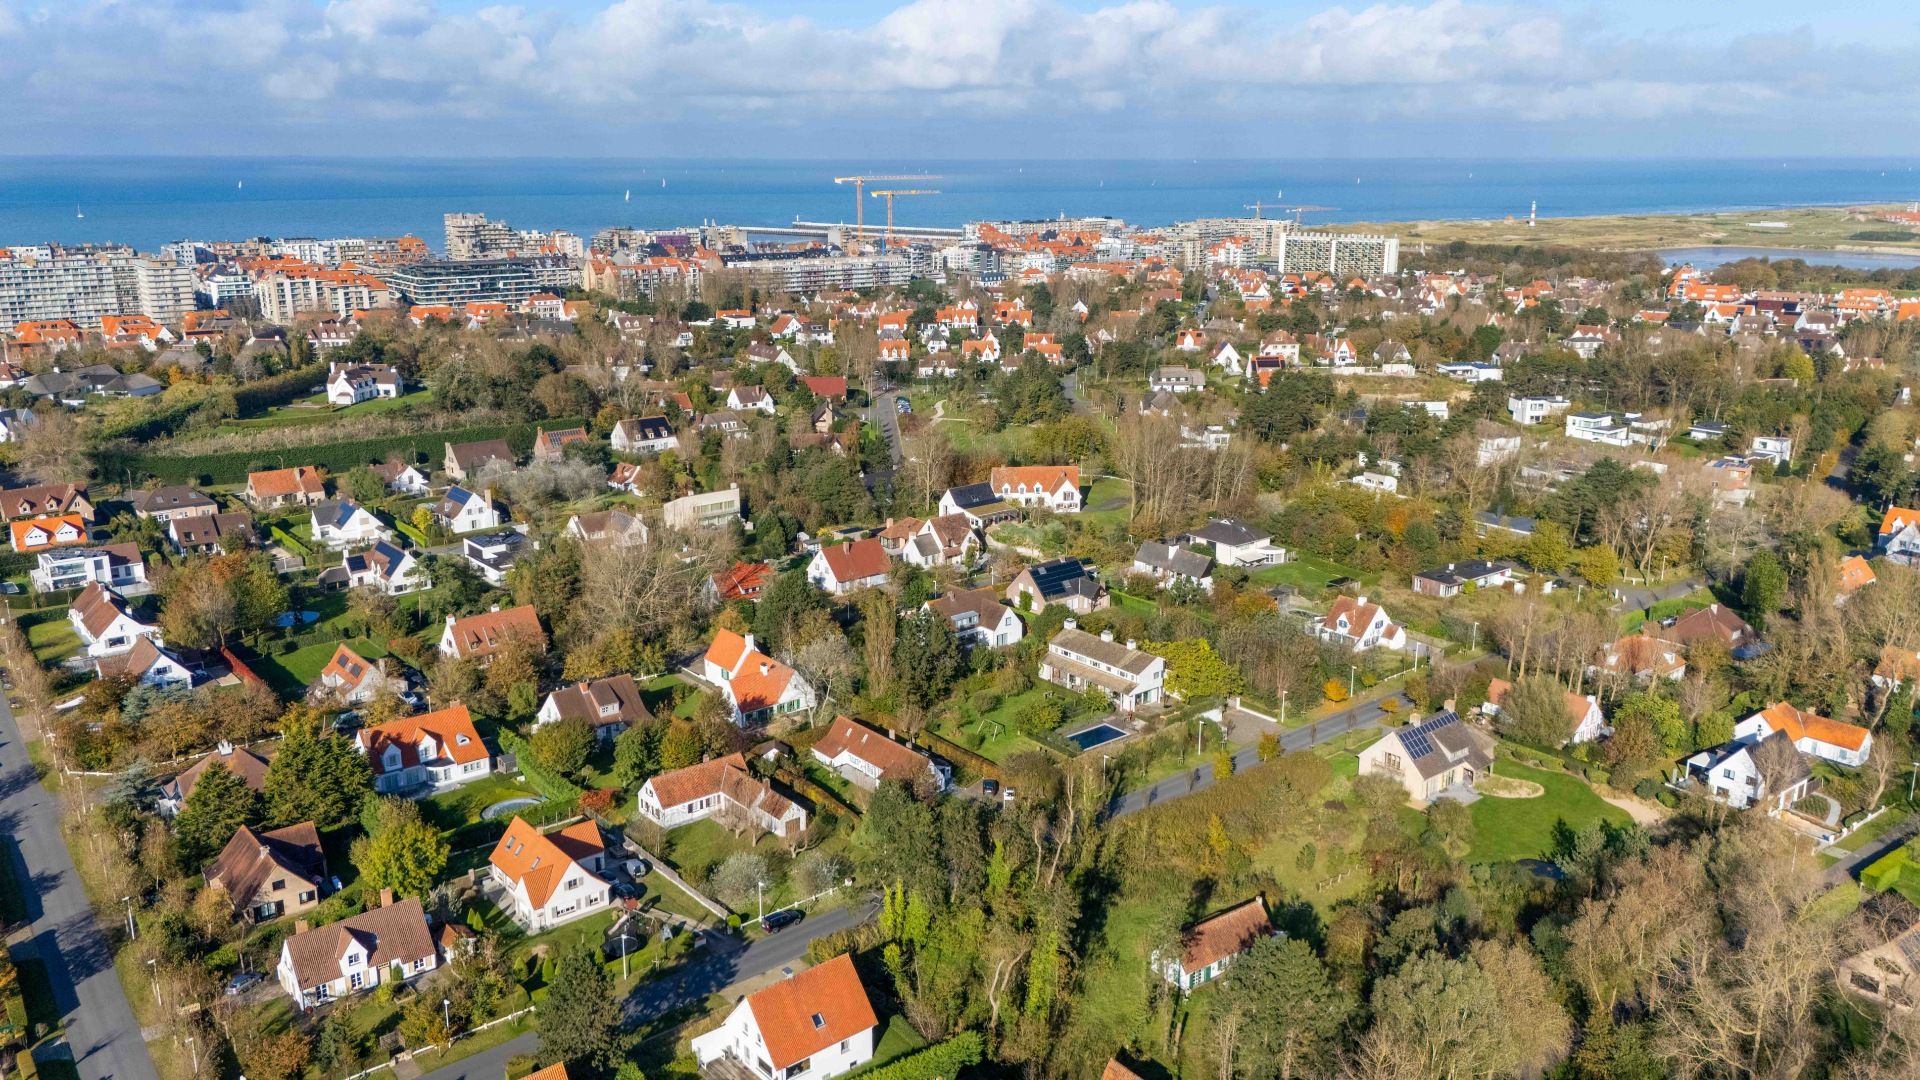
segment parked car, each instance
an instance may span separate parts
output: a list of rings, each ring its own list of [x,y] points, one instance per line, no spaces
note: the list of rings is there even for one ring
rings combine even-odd
[[[897,412],[901,414],[908,414],[912,412],[911,402],[906,398],[900,397],[895,399]]]
[[[801,922],[804,913],[796,909],[784,909],[765,914],[760,921],[763,930],[769,933],[776,933],[788,926]]]
[[[226,996],[239,996],[266,979],[264,974],[257,972],[243,972],[232,977],[226,985],[225,992]]]
[[[981,780],[982,792],[987,798],[993,798],[999,795],[1001,786],[998,780],[987,778]]]

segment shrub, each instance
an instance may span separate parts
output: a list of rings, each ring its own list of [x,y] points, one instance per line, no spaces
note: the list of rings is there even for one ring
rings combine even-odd
[[[519,1054],[511,1057],[506,1061],[504,1073],[505,1080],[518,1080],[532,1073],[536,1067],[536,1060],[532,1055],[524,1054]]]
[[[610,810],[615,802],[617,792],[613,789],[597,789],[588,791],[580,797],[578,804],[581,810],[592,813],[604,813]]]
[[[1638,797],[1651,800],[1656,799],[1662,790],[1660,783],[1652,777],[1644,777],[1636,783],[1633,790]]]
[[[977,1031],[965,1031],[946,1041],[910,1054],[865,1074],[867,1080],[932,1080],[956,1077],[965,1069],[980,1062],[983,1052],[983,1039]]]
[[[1297,869],[1304,872],[1312,870],[1317,858],[1317,849],[1313,842],[1309,841],[1302,844],[1296,855],[1295,864]]]
[[[1341,702],[1348,699],[1349,693],[1346,685],[1343,681],[1336,679],[1328,679],[1323,685],[1322,690],[1324,698],[1331,702]]]

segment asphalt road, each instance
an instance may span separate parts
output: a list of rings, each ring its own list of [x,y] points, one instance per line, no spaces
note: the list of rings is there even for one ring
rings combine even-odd
[[[643,980],[624,1002],[630,1024],[718,992],[734,997],[737,985],[803,959],[811,940],[861,924],[874,916],[879,908],[869,900],[809,917],[795,927],[761,938],[743,947],[719,945],[701,959],[660,978]],[[501,1080],[507,1060],[515,1055],[535,1052],[538,1034],[530,1033],[422,1076],[419,1080]]]
[[[1376,729],[1387,712],[1380,707],[1380,701],[1398,700],[1403,710],[1412,703],[1404,695],[1396,694],[1371,702],[1367,702],[1321,721],[1284,730],[1279,737],[1283,751],[1302,750],[1340,738],[1349,732]],[[1209,788],[1214,784],[1211,763],[1206,763],[1162,780],[1146,788],[1128,792],[1116,798],[1108,805],[1106,815],[1109,819],[1121,817]],[[1240,748],[1233,756],[1235,773],[1260,766],[1257,744]]]
[[[44,962],[57,1008],[66,1020],[66,1037],[80,1080],[157,1080],[157,1074],[116,972],[107,937],[96,921],[60,832],[58,800],[38,784],[17,724],[4,697],[0,694],[0,856],[9,859],[15,880],[22,884],[31,925],[29,942],[33,954]]]
[[[901,443],[898,420],[897,391],[890,388],[873,393],[869,409],[868,422],[878,430],[889,446],[893,467],[896,471],[904,462],[904,453]]]

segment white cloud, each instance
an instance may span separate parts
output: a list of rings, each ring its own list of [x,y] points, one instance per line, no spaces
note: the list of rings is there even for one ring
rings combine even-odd
[[[286,130],[367,134],[369,125],[406,122],[454,145],[425,147],[395,137],[394,147],[454,151],[479,123],[510,143],[518,131],[535,144],[558,127],[601,132],[803,130],[877,146],[919,134],[927,152],[986,137],[1003,153],[1067,124],[1106,138],[1117,154],[1152,152],[1132,142],[1148,129],[1203,132],[1211,125],[1346,121],[1468,131],[1486,123],[1583,124],[1601,132],[1658,123],[1709,124],[1766,117],[1784,101],[1903,115],[1902,95],[1920,75],[1920,54],[1908,45],[1865,56],[1858,45],[1829,49],[1811,29],[1760,27],[1740,37],[1669,40],[1575,19],[1537,5],[1451,0],[1400,0],[1286,16],[1226,6],[1183,9],[1163,0],[1120,0],[1085,11],[1051,0],[912,0],[862,26],[827,25],[713,0],[607,0],[571,15],[544,5],[443,8],[431,0],[155,0],[136,4],[94,0],[32,9],[0,0],[0,22],[22,107],[0,111],[0,136],[63,128],[71,144],[34,149],[85,149],[131,127],[155,140],[204,111],[209,77],[223,81],[218,96],[244,113],[222,123],[266,146]]]

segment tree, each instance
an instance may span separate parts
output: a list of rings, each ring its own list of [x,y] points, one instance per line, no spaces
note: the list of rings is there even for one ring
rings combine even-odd
[[[282,826],[311,820],[321,829],[333,829],[352,820],[374,788],[368,759],[346,739],[326,732],[324,715],[308,707],[294,707],[282,721],[283,739],[266,775],[264,790],[268,820]]]
[[[1248,1010],[1240,1050],[1240,1063],[1248,1074],[1291,1080],[1296,1076],[1321,1076],[1337,1044],[1338,1033],[1354,1010],[1354,999],[1332,982],[1322,961],[1304,941],[1290,937],[1261,938],[1228,972],[1229,988]]]
[[[1518,1062],[1500,990],[1473,959],[1451,959],[1432,951],[1412,958],[1376,986],[1371,1002],[1376,1020],[1356,1051],[1364,1067],[1363,1075],[1450,1078],[1497,1076],[1510,1071]]]
[[[793,569],[778,574],[767,588],[754,614],[754,634],[762,650],[777,650],[784,645],[787,634],[812,612],[825,610],[828,605],[825,595],[808,580],[803,569]]]
[[[682,720],[674,720],[669,722],[661,741],[660,765],[661,771],[670,771],[699,763],[702,755],[702,747],[698,732],[692,723]]]
[[[1675,756],[1688,748],[1688,731],[1678,703],[1650,692],[1641,692],[1627,696],[1616,707],[1610,722],[1616,731],[1604,747],[1609,764],[1616,768],[1642,769],[1657,761]]]
[[[662,771],[662,744],[665,727],[658,722],[631,726],[616,738],[613,771],[614,779],[623,789],[635,789],[647,779]]]
[[[1757,628],[1764,629],[1769,616],[1779,611],[1784,603],[1787,585],[1787,576],[1777,556],[1771,550],[1761,549],[1749,560],[1742,578],[1742,602],[1749,618]]]
[[[1552,749],[1565,744],[1572,733],[1572,720],[1567,707],[1566,690],[1553,680],[1543,676],[1533,676],[1516,680],[1499,703],[1498,726],[1504,735],[1533,746]]]
[[[371,814],[363,813],[363,817],[372,817],[368,835],[355,839],[350,850],[352,860],[370,889],[392,889],[396,895],[426,898],[450,857],[450,846],[441,831],[423,821],[419,806],[413,801],[389,797],[374,801]]]
[[[924,708],[944,698],[960,668],[962,657],[958,641],[948,619],[929,609],[922,608],[899,621],[893,655],[897,684],[905,701],[913,706]]]
[[[571,1076],[603,1074],[616,1067],[620,1048],[621,998],[615,993],[609,975],[586,945],[570,948],[561,955],[548,988],[548,997],[536,1014],[539,1037],[539,1057],[548,1063],[565,1062]]]
[[[194,649],[214,649],[221,646],[237,622],[237,611],[233,596],[226,583],[217,578],[209,562],[190,563],[173,572],[167,580],[160,620],[161,629],[167,641],[176,646]]]
[[[1535,570],[1544,573],[1559,573],[1573,561],[1574,550],[1565,530],[1557,521],[1538,521],[1533,533],[1527,541],[1521,557]]]
[[[595,747],[595,733],[593,723],[586,718],[577,716],[539,725],[533,732],[531,739],[532,753],[545,765],[567,777],[577,777],[584,769]]]
[[[1605,545],[1591,545],[1578,550],[1574,557],[1574,567],[1581,577],[1597,588],[1609,588],[1618,580],[1620,569],[1620,558],[1613,548]]]
[[[179,860],[183,867],[197,870],[221,850],[240,826],[256,823],[259,819],[259,797],[235,772],[217,761],[200,774],[173,824]]]
[[[709,882],[719,900],[736,910],[746,910],[762,893],[761,886],[772,884],[767,863],[763,857],[751,851],[738,851],[728,857],[714,871]]]
[[[362,505],[371,505],[385,498],[388,492],[384,480],[368,466],[360,466],[347,471],[338,478],[338,488],[351,500]]]
[[[1240,671],[1217,654],[1206,638],[1192,638],[1175,641],[1149,641],[1142,644],[1143,651],[1166,659],[1165,688],[1186,702],[1205,698],[1224,698],[1239,694],[1245,689],[1245,680]]]

